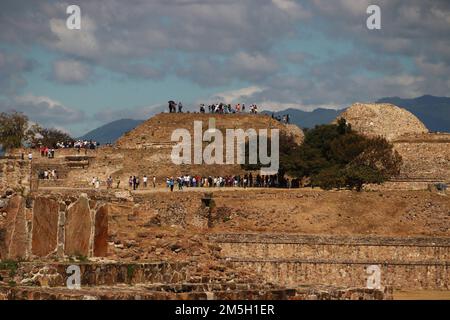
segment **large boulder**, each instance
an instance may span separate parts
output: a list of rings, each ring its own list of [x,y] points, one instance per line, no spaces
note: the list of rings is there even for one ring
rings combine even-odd
[[[394,140],[403,136],[414,134],[419,134],[428,133],[428,130],[422,122],[415,116],[407,110],[391,104],[371,104],[355,103],[341,114],[338,118],[344,118],[347,122],[351,124],[352,128],[356,131],[367,136],[382,136],[389,140]]]

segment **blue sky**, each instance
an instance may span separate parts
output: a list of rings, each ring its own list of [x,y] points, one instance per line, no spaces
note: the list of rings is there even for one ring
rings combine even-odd
[[[342,108],[358,101],[373,101],[386,96],[414,97],[426,94],[447,96],[450,88],[450,45],[448,39],[450,28],[450,2],[443,0],[378,1],[354,0],[155,0],[151,1],[137,0],[50,1],[2,0],[0,17],[0,111],[16,110],[26,113],[31,120],[79,135],[107,122],[122,118],[144,119],[165,109],[168,100],[182,101],[190,110],[196,110],[200,102],[257,103],[262,109],[279,110],[291,107],[309,111],[320,107]],[[382,15],[382,30],[368,30],[366,26],[368,4],[379,4]],[[66,8],[71,3],[81,7],[81,30],[68,30],[65,25],[67,17]]]

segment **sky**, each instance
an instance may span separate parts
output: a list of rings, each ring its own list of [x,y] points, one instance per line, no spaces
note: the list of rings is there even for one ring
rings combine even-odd
[[[45,0],[2,0],[0,6],[0,113],[15,110],[26,114],[31,120],[44,126],[57,128],[78,136],[105,123],[122,118],[145,119],[166,109],[168,100],[182,101],[186,109],[197,110],[200,103],[218,102],[256,104],[263,110],[279,110],[294,108],[309,111],[319,108],[343,109],[355,102],[370,102],[386,97],[412,98],[426,94],[450,96],[450,1],[446,0],[163,0],[74,0],[70,2]],[[68,5],[78,5],[81,10],[81,30],[69,30],[66,26]],[[368,5],[378,5],[381,10],[381,30],[369,30],[366,26]]]

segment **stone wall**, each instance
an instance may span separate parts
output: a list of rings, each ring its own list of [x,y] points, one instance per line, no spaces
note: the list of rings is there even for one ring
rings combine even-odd
[[[88,263],[76,264],[80,269],[81,280],[80,289],[72,290],[66,287],[69,274],[66,272],[71,263],[19,263],[15,271],[16,275],[15,279],[20,281],[18,285],[13,287],[3,286],[0,278],[0,299],[18,300],[25,299],[29,300],[54,299],[113,299],[118,300],[125,299],[132,300],[153,299],[238,300],[274,300],[285,300],[289,299],[302,300],[359,300],[364,299],[373,300],[392,299],[392,289],[388,288],[382,290],[359,288],[348,288],[329,286],[300,286],[295,289],[264,283],[260,281],[250,282],[226,281],[205,276],[200,277],[191,273],[189,263],[153,262],[155,263]]]
[[[0,259],[32,259],[38,257],[49,257],[80,256],[84,257],[101,256],[107,256],[108,212],[108,204],[88,198],[86,193],[76,197],[72,196],[52,195],[53,196],[34,195],[26,198],[20,195],[16,195],[10,198],[5,211],[7,221],[0,226],[0,234],[4,234],[0,239]]]
[[[16,272],[21,279],[21,284],[49,287],[61,287],[65,286],[68,278],[72,273],[67,273],[67,268],[71,265],[79,266],[81,278],[81,286],[110,286],[124,284],[141,284],[162,283],[171,284],[184,282],[189,275],[187,263],[176,263],[161,262],[139,263],[74,263],[20,263]]]
[[[216,241],[222,248],[221,253],[223,257],[232,261],[236,266],[253,268],[268,281],[272,281],[278,284],[294,286],[307,283],[325,283],[333,285],[361,287],[365,285],[367,278],[366,268],[371,265],[378,265],[381,270],[382,285],[405,289],[435,289],[448,290],[450,286],[450,238],[391,238],[369,237],[335,237],[288,235],[260,235],[233,234],[212,236],[211,240]]]
[[[429,134],[409,137],[399,140],[393,142],[395,149],[401,154],[403,161],[403,165],[401,169],[401,176],[411,180],[426,179],[438,182],[450,182],[450,134]]]
[[[240,290],[224,288],[219,291],[210,291],[207,289],[196,291],[182,291],[188,286],[182,285],[177,286],[160,286],[156,288],[116,287],[84,288],[77,290],[71,290],[64,288],[17,287],[5,288],[0,287],[0,300],[289,300],[392,300],[392,293],[360,288],[340,289],[316,288],[310,288],[301,292],[287,289],[267,290],[262,290],[246,288]]]
[[[26,160],[22,160],[13,158],[0,158],[0,194],[3,194],[7,189],[11,189],[23,192],[28,192],[30,185],[30,175],[31,165],[30,161]]]

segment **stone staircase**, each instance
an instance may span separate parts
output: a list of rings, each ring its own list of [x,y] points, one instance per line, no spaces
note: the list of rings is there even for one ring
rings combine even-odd
[[[256,300],[281,300],[294,299],[298,300],[365,299],[389,299],[391,295],[390,291],[383,292],[379,290],[349,288],[300,286],[296,289],[281,287],[258,280],[244,279],[239,280],[231,276],[215,278],[201,272],[195,271],[191,274],[192,266],[185,263],[155,262],[139,263],[94,263],[88,262],[77,263],[56,263],[42,264],[22,263],[20,272],[23,276],[20,282],[15,286],[0,285],[0,295],[9,300],[127,300]],[[80,266],[81,287],[77,289],[70,289],[65,285],[68,278],[67,269],[71,264]]]
[[[70,168],[80,168],[84,169],[88,167],[89,167],[91,159],[95,158],[96,157],[88,156],[66,156],[65,159],[65,165]]]

